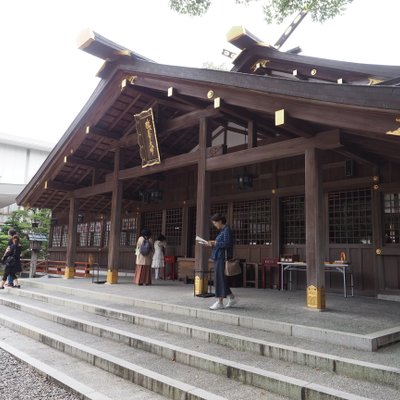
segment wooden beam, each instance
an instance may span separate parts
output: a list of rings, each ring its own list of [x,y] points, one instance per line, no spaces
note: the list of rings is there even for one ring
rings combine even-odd
[[[248,127],[247,131],[248,141],[248,148],[252,148],[257,147],[257,130],[256,125],[253,120],[249,121],[248,122]]]
[[[54,190],[66,192],[73,191],[79,188],[77,187],[79,186],[72,184],[56,181],[46,181],[44,187],[45,190]]]
[[[80,34],[78,38],[78,45],[79,49],[91,54],[104,60],[112,60],[120,56],[124,56],[131,57],[139,59],[151,61],[151,60],[136,53],[118,44],[113,42],[106,38],[96,32],[89,29],[84,29]]]
[[[190,153],[187,153],[162,160],[162,164],[154,165],[149,167],[143,168],[140,166],[134,167],[119,171],[119,179],[122,180],[130,179],[149,175],[157,173],[174,169],[182,168],[197,164],[198,158],[198,151]]]
[[[115,132],[109,131],[92,126],[87,126],[84,132],[88,135],[93,135],[108,139],[114,141],[119,141],[121,136],[117,133]]]
[[[119,113],[117,117],[115,117],[112,123],[109,128],[111,130],[115,128],[115,127],[119,122],[127,113],[131,111],[132,107],[138,102],[141,97],[141,94],[137,94],[129,103],[128,105],[124,107],[124,110],[120,113]]]
[[[210,106],[204,109],[198,110],[193,111],[170,120],[165,121],[162,125],[160,130],[163,134],[166,133],[170,133],[183,130],[184,129],[198,125],[201,118],[211,117],[215,117],[219,115],[219,111]]]
[[[137,86],[135,84],[136,78],[135,76],[135,80],[132,76],[131,78],[126,78],[122,80],[121,85],[121,89],[124,93],[128,94],[128,92],[132,92],[136,94],[144,95],[153,99],[159,100],[165,100],[166,98],[166,94],[158,91],[157,92],[149,88]]]
[[[295,77],[300,80],[308,80],[308,77],[299,72],[296,68],[292,73],[294,77]]]
[[[206,103],[198,99],[192,97],[188,97],[180,94],[177,89],[171,86],[167,90],[167,94],[168,98],[177,100],[186,105],[193,106],[191,107],[198,108],[204,108],[206,104]]]
[[[350,138],[348,139],[352,140],[353,136],[355,137],[359,137],[368,138],[378,141],[382,141],[387,143],[391,143],[396,145],[400,145],[400,138],[398,137],[388,135],[383,132],[381,133],[361,132],[356,130],[354,130],[343,132],[344,137],[348,136],[349,134]]]
[[[377,141],[373,139],[369,140],[361,137],[362,136],[353,136],[349,138],[344,137],[342,141],[346,148],[352,146],[355,152],[360,148],[362,148],[358,151],[362,151],[366,154],[377,155],[381,155],[381,159],[386,159],[390,158],[397,162],[400,160],[400,153],[397,146],[392,143],[385,143],[381,141]]]
[[[76,198],[84,198],[100,194],[111,192],[113,187],[112,185],[112,181],[111,180],[106,182],[92,186],[87,187],[79,189],[74,191],[73,194]]]
[[[265,122],[261,116],[244,109],[226,104],[221,98],[217,98],[214,102],[214,107],[219,110],[223,114],[228,116],[235,121],[239,119],[247,124],[250,120],[256,122],[258,127],[259,131],[269,136],[275,137],[277,132],[276,132],[267,124]],[[280,130],[279,133],[283,133]]]
[[[69,163],[80,166],[84,166],[88,167],[104,169],[105,170],[112,171],[112,165],[92,160],[83,159],[75,156],[66,156],[66,162]]]
[[[250,85],[255,77],[248,77],[250,91],[229,85],[230,81],[218,83],[218,94],[226,103],[265,113],[273,114],[277,109],[284,108],[293,118],[329,126],[368,132],[384,133],[397,127],[394,116],[399,114],[395,109],[379,109],[373,106],[376,101],[365,88],[355,88],[350,86],[336,85],[332,87],[335,91],[330,101],[318,99],[326,92],[327,84],[317,83],[308,97],[301,97],[299,91],[299,85],[309,85],[298,81],[289,82],[278,80],[269,82],[271,86],[268,92],[258,91]],[[205,90],[211,85],[200,82],[195,85],[182,79],[174,84],[181,94],[200,98],[204,98]],[[160,90],[166,90],[171,84],[171,80],[166,80],[155,79],[143,73],[134,84],[150,87],[156,87]],[[348,104],[349,92],[359,96],[369,95],[363,106]],[[335,90],[341,89],[342,97]],[[276,88],[278,81],[280,89]],[[338,113],[342,117],[338,120]],[[242,80],[248,80],[244,76]],[[291,95],[287,94],[290,89]],[[355,94],[352,92],[357,89]]]
[[[340,135],[338,130],[334,130],[327,132],[321,133],[310,139],[302,138],[289,139],[284,141],[254,148],[252,149],[242,150],[224,155],[215,157],[207,160],[207,170],[212,171],[220,170],[257,163],[304,154],[306,149],[315,147],[324,150],[340,148],[342,145],[340,141]]]
[[[383,160],[374,154],[366,152],[361,150],[356,146],[352,145],[348,143],[344,143],[345,147],[343,148],[337,149],[334,151],[348,158],[350,158],[360,162],[366,164],[373,166],[380,165],[383,163]]]
[[[199,108],[195,106],[190,104],[186,104],[175,101],[169,98],[167,99],[158,99],[158,104],[159,104],[168,108],[178,109],[179,110],[187,112],[193,111]],[[204,108],[204,105],[202,105],[201,108]]]
[[[275,125],[285,129],[286,130],[298,136],[308,138],[313,136],[313,134],[308,132],[303,131],[303,130],[298,128],[298,125],[301,123],[292,118],[285,109],[282,109],[275,112]]]

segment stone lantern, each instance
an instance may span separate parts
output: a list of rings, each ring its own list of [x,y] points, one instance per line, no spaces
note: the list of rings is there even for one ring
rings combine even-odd
[[[31,253],[31,259],[29,277],[30,278],[34,277],[36,272],[36,267],[38,256],[38,254],[41,248],[43,242],[47,242],[47,240],[48,240],[46,235],[40,233],[30,232],[28,235]]]

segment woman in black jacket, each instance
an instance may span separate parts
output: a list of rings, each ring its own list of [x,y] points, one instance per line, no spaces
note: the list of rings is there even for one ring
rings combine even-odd
[[[7,250],[4,256],[2,261],[5,267],[3,279],[0,283],[0,289],[4,289],[4,285],[9,275],[13,278],[14,286],[15,287],[19,288],[20,286],[17,278],[16,273],[21,271],[21,264],[20,259],[22,248],[20,244],[19,236],[15,234],[12,238],[12,243]]]

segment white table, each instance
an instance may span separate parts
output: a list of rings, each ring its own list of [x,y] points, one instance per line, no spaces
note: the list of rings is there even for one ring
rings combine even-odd
[[[348,297],[347,290],[347,281],[346,274],[350,275],[350,282],[351,296],[354,296],[354,286],[353,275],[350,269],[350,263],[324,263],[324,268],[326,272],[340,273],[342,274],[343,284],[344,297]],[[282,261],[277,263],[280,265],[281,275],[281,290],[284,290],[284,272],[289,270],[289,291],[292,287],[292,271],[307,271],[307,264],[304,262],[284,262]]]

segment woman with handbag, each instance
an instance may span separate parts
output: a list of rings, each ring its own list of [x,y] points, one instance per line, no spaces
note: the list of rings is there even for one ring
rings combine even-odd
[[[224,215],[218,213],[211,216],[211,221],[215,227],[219,230],[219,232],[215,240],[208,241],[209,246],[212,246],[212,253],[211,257],[214,261],[214,277],[215,295],[218,299],[213,305],[209,307],[212,310],[227,308],[231,307],[238,302],[230,289],[225,272],[225,259],[231,259],[233,255],[233,234],[231,228],[226,223],[226,219]],[[228,302],[224,306],[223,299],[228,297]]]
[[[9,247],[3,258],[3,263],[5,267],[3,279],[0,283],[0,289],[4,289],[4,285],[9,275],[13,278],[13,287],[20,288],[17,277],[16,273],[21,272],[22,268],[21,269],[20,255],[21,257],[22,248],[20,244],[19,237],[17,234],[12,237],[12,243]]]
[[[153,241],[151,237],[151,232],[148,228],[143,228],[140,236],[137,242],[135,254],[136,254],[136,266],[135,271],[134,282],[138,285],[151,285],[152,282],[151,277],[151,268],[152,260],[154,249]]]

